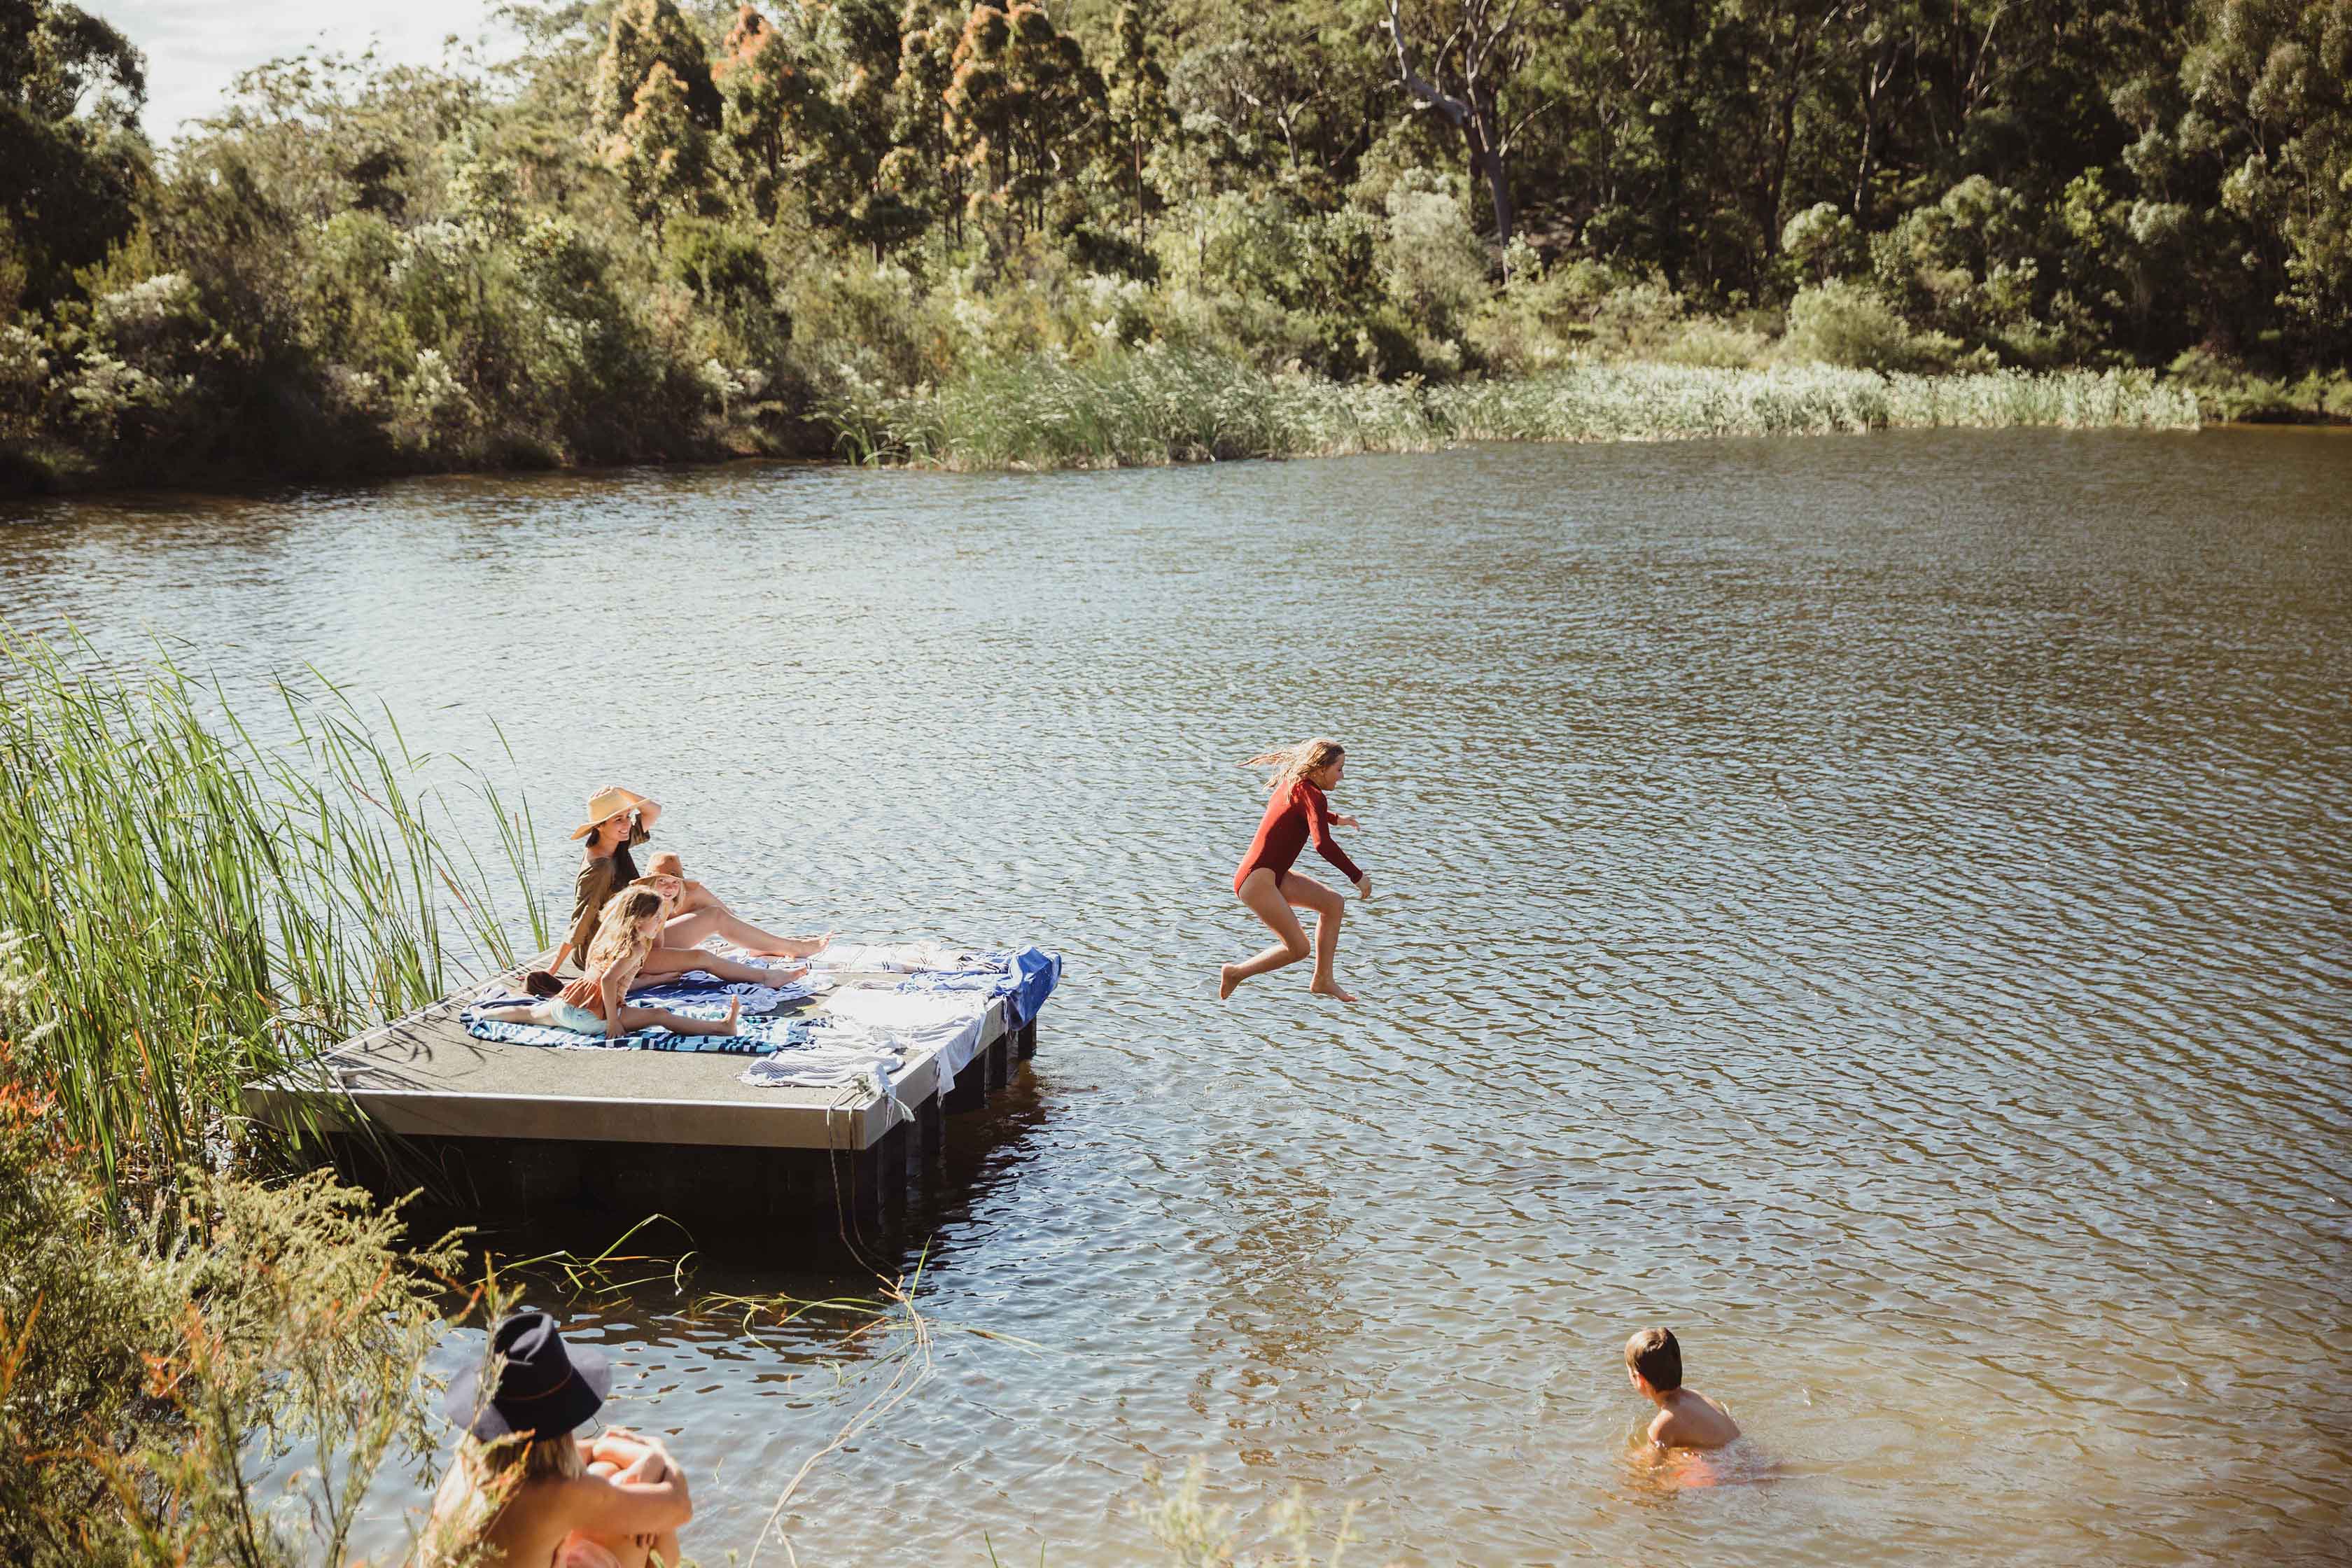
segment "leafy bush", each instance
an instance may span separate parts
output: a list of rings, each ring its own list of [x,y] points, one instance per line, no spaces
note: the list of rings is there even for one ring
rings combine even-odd
[[[401,1247],[398,1219],[320,1174],[279,1188],[190,1172],[170,1194],[126,1210],[110,1202],[49,1101],[15,1078],[0,1047],[0,1559],[35,1568],[222,1563],[248,1568],[346,1560],[345,1543],[371,1479],[395,1456],[425,1474],[436,1443],[414,1386],[422,1360],[442,1330],[436,1300],[459,1259],[448,1242],[413,1255]],[[283,1506],[256,1496],[253,1476],[299,1444],[310,1452]]]
[[[1780,244],[1784,256],[1804,280],[1821,283],[1859,268],[1866,261],[1867,247],[1854,219],[1833,203],[1821,202],[1793,216],[1783,227]]]
[[[1399,178],[1385,195],[1387,219],[1381,251],[1386,296],[1412,321],[1424,323],[1430,336],[1452,336],[1487,291],[1487,257],[1450,181],[1426,170],[1414,170]]]
[[[1672,289],[1655,279],[1621,284],[1613,288],[1592,306],[1590,321],[1590,342],[1596,351],[1613,357],[1642,358],[1657,356],[1676,331],[1685,316],[1684,300]]]
[[[2238,361],[2202,348],[2185,351],[2173,361],[2168,372],[2174,384],[2194,397],[2207,419],[2220,422],[2290,424],[2352,420],[2352,374],[2309,374],[2293,383],[2260,376]]]
[[[1783,352],[1790,359],[1853,368],[1884,371],[1926,371],[1948,367],[1958,345],[1934,334],[1916,334],[1886,301],[1866,286],[1843,280],[1802,289],[1790,303]]]
[[[1661,362],[1676,364],[1727,368],[1748,368],[1763,364],[1771,346],[1763,331],[1710,318],[1691,318],[1675,326],[1655,354]]]

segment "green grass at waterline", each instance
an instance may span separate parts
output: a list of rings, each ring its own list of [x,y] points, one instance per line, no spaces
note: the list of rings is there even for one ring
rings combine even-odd
[[[2138,371],[1993,372],[1931,376],[1811,365],[1741,370],[1636,363],[1581,364],[1525,379],[1451,384],[1341,383],[1298,372],[1266,372],[1221,355],[1153,348],[1107,354],[1080,363],[1045,355],[978,370],[941,388],[898,395],[854,383],[821,408],[852,459],[965,470],[1146,466],[1187,461],[1426,451],[1465,441],[1602,441],[1832,433],[1936,426],[2195,429],[2200,422],[2195,395]]]
[[[381,732],[343,693],[320,679],[273,683],[289,740],[265,745],[215,691],[164,658],[122,675],[103,670],[86,645],[62,649],[0,627],[0,933],[19,979],[0,1000],[0,1036],[13,1042],[16,1072],[54,1099],[68,1136],[91,1152],[111,1183],[163,1181],[180,1165],[218,1152],[220,1135],[234,1130],[241,1084],[448,994],[453,961],[481,968],[510,963],[509,909],[489,895],[492,879],[460,837],[434,774],[450,767],[499,826],[495,858],[534,942],[545,942],[545,921],[525,870],[534,833],[477,772],[409,752],[387,719]]]

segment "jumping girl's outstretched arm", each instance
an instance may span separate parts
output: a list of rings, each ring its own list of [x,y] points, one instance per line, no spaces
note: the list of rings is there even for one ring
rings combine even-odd
[[[1304,802],[1310,836],[1318,853],[1328,863],[1342,872],[1358,889],[1360,898],[1369,897],[1369,879],[1332,837],[1331,827],[1336,825],[1352,827],[1358,826],[1354,819],[1330,815],[1325,792],[1309,782],[1302,781],[1303,787],[1298,791]]]

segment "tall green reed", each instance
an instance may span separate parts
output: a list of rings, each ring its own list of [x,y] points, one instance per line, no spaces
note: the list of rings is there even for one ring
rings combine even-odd
[[[2195,429],[2200,418],[2192,394],[2137,371],[1992,372],[1928,377],[1807,364],[1749,370],[1643,363],[1587,362],[1533,377],[1426,387],[1414,384],[1339,383],[1295,370],[1269,372],[1216,353],[1151,346],[1076,362],[1052,353],[981,368],[942,387],[894,395],[870,384],[850,383],[821,407],[852,459],[963,470],[1135,466],[1200,460],[1428,450],[1460,442],[1498,440],[1575,442],[1832,433],[1934,426]]]
[[[0,932],[15,932],[18,962],[37,979],[13,1008],[16,1070],[55,1096],[69,1136],[92,1152],[110,1183],[162,1180],[183,1163],[216,1157],[236,1139],[241,1086],[302,1063],[373,1024],[414,1011],[452,990],[452,969],[484,973],[514,963],[508,900],[491,896],[493,882],[519,896],[519,918],[540,947],[549,935],[528,868],[531,825],[478,769],[410,750],[387,713],[379,731],[347,693],[319,677],[272,682],[284,738],[265,742],[218,691],[163,656],[123,673],[108,672],[80,639],[62,647],[0,626]],[[440,777],[498,825],[489,868],[465,838]]]

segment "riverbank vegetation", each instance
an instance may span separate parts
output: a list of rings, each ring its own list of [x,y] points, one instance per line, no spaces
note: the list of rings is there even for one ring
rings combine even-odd
[[[217,1163],[243,1141],[239,1086],[309,1060],[319,1049],[449,994],[455,963],[486,973],[513,963],[510,932],[549,941],[527,866],[536,834],[488,780],[445,759],[410,755],[389,723],[372,724],[351,700],[321,681],[279,681],[273,723],[286,739],[267,742],[199,679],[165,658],[130,670],[99,665],[87,647],[58,648],[0,626],[0,934],[21,975],[0,1026],[26,1087],[55,1108],[62,1132],[119,1191],[160,1191],[186,1165]],[[475,797],[472,816],[497,825],[497,876],[467,849],[437,779]]]
[[[1945,426],[2194,428],[2200,421],[2196,396],[2141,372],[1995,372],[1935,376],[1810,365],[1753,370],[1653,363],[1578,363],[1523,377],[1438,384],[1337,382],[1291,368],[1270,373],[1222,355],[1145,348],[1075,361],[1045,358],[970,374],[943,389],[897,395],[853,383],[824,408],[853,458],[960,469],[1108,467],[1244,458],[1433,450],[1465,440],[1602,441],[1854,432]]]
[[[947,0],[845,0],[764,8],[689,0],[526,1],[502,13],[524,47],[421,69],[315,54],[256,67],[218,114],[159,151],[137,131],[143,63],[110,27],[56,0],[26,0],[0,15],[0,93],[16,149],[0,190],[0,445],[19,485],[803,452],[977,463],[1338,450],[1549,430],[1543,417],[1457,421],[1456,409],[1564,407],[1597,392],[1702,384],[1593,369],[1632,363],[1715,370],[1707,395],[1775,408],[1814,366],[1900,377],[2004,376],[1937,410],[2118,407],[2128,422],[2176,423],[2185,391],[2206,417],[2352,417],[2352,26],[2333,0],[2137,0],[2121,7],[1967,0],[1956,5],[1451,0],[1129,0],[999,6]],[[1014,432],[1003,401],[1046,419],[1074,392],[1148,405],[1170,373],[1259,407],[1257,434],[1131,437],[1132,406]],[[1711,429],[1680,393],[1568,424],[1572,438]],[[2156,373],[2173,392],[2131,398],[2016,390],[2020,378],[2068,371]]]
[[[447,1243],[415,1249],[394,1215],[320,1174],[283,1185],[201,1170],[132,1200],[108,1189],[48,1096],[32,1089],[0,1055],[0,1556],[28,1568],[341,1563],[369,1483],[387,1462],[425,1474],[442,1444],[415,1392],[417,1369],[446,1322],[446,1284],[460,1262]],[[277,1490],[259,1488],[261,1475],[298,1447],[308,1459]],[[0,968],[0,994],[25,989],[23,972]]]
[[[241,1084],[306,1062],[325,1044],[446,994],[452,963],[506,963],[508,931],[546,932],[520,872],[530,829],[475,774],[453,774],[502,836],[510,897],[467,855],[436,779],[447,763],[415,755],[323,682],[280,682],[269,739],[169,659],[127,669],[0,627],[0,1560],[33,1564],[340,1563],[367,1484],[385,1463],[430,1466],[441,1443],[415,1392],[419,1363],[450,1321],[459,1258],[448,1242],[418,1247],[394,1213],[321,1173],[292,1177],[282,1149],[253,1136],[241,1113]],[[280,1496],[257,1489],[259,1475],[299,1449]]]

